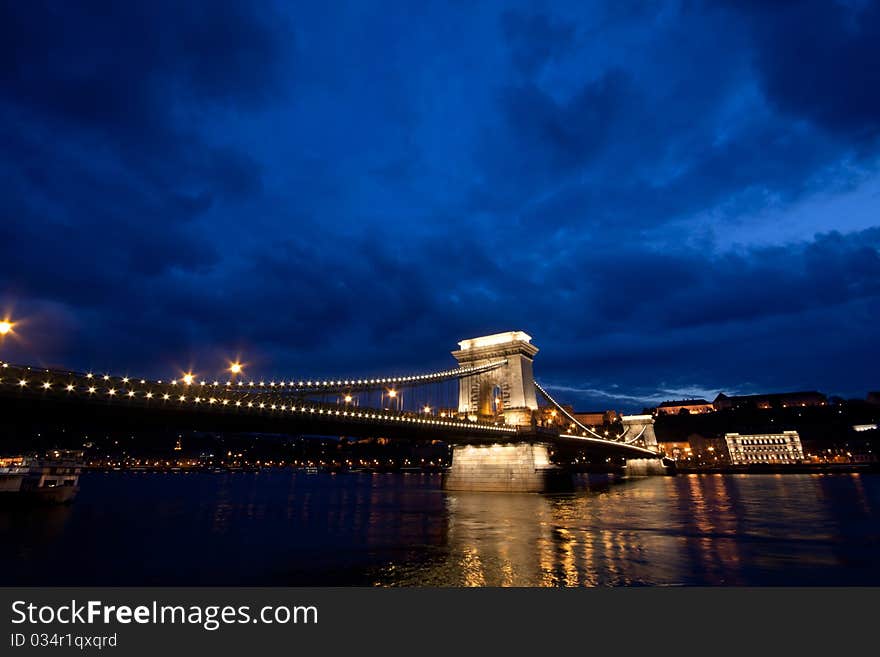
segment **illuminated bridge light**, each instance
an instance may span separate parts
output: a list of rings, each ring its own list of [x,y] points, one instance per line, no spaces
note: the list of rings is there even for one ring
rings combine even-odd
[[[240,407],[242,403],[241,401],[236,401],[235,404],[236,406]]]
[[[105,374],[103,377],[103,380],[108,381],[110,378],[110,376]]]
[[[151,392],[147,392],[145,396],[147,399],[151,399],[153,397],[153,393]]]
[[[252,408],[254,406],[253,402],[248,402],[247,404],[248,408]]]
[[[108,395],[111,396],[115,396],[116,392],[117,391],[113,388],[112,388],[108,390]]]
[[[186,397],[182,395],[179,397],[179,401],[181,402],[185,402],[186,401]]]
[[[69,392],[73,391],[74,390],[74,386],[72,384],[68,384],[65,389]]]
[[[27,384],[27,380],[25,379],[20,379],[19,382],[19,386],[21,387],[25,387]]]
[[[89,386],[88,391],[90,394],[94,394],[96,392],[96,388],[94,387],[90,387]]]
[[[199,403],[201,402],[201,398],[199,397],[195,397],[194,401],[195,403]]]
[[[51,383],[47,381],[48,382],[44,382],[42,386],[45,389],[50,389],[51,387]]]
[[[129,391],[128,394],[129,397],[133,397],[135,396],[135,392],[133,391]]]
[[[259,406],[260,409],[265,408],[265,403],[260,403]]]
[[[124,382],[122,383],[129,383],[129,378],[127,377],[123,377],[122,381]]]
[[[212,396],[209,400],[209,403],[212,404],[216,403],[217,400],[214,398]]]

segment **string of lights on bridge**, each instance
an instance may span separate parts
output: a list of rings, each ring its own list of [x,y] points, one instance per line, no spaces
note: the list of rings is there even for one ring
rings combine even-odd
[[[108,401],[114,398],[176,403],[226,410],[270,411],[303,414],[323,419],[336,418],[358,421],[381,420],[404,426],[408,424],[493,433],[517,433],[516,427],[480,422],[464,421],[453,418],[422,417],[408,413],[381,409],[358,410],[314,403],[283,403],[197,394],[172,394],[169,387],[179,385],[186,389],[201,390],[203,386],[208,387],[207,381],[197,383],[186,375],[179,384],[176,379],[168,383],[105,374],[101,376],[49,369],[35,371],[29,367],[17,367],[4,362],[1,369],[11,371],[12,377],[0,376],[0,383],[15,386],[23,390],[32,388],[44,392],[84,393],[90,396],[102,396]],[[250,395],[252,390],[232,388],[231,382],[222,387],[226,395]],[[35,380],[26,378],[38,372],[57,379]],[[160,387],[162,393],[151,389],[134,389],[137,384],[150,388]],[[397,380],[414,380],[419,377],[391,377]],[[221,387],[219,382],[214,382],[209,388]],[[474,370],[482,368],[462,368],[458,371]],[[382,384],[387,378],[374,380]]]
[[[340,390],[369,389],[385,386],[420,384],[431,383],[478,374],[496,369],[506,364],[506,359],[483,365],[446,370],[422,374],[403,376],[380,377],[367,379],[305,380],[272,380],[267,383],[265,380],[234,381],[230,379],[224,382],[201,380],[191,372],[185,372],[179,378],[170,380],[170,385],[193,385],[219,387],[246,387],[256,392],[271,392],[276,393],[283,389],[293,392],[334,392]],[[230,373],[237,376],[243,372],[243,366],[235,361],[229,368]],[[93,373],[64,372],[72,376],[84,376],[89,379],[96,378]],[[102,379],[120,378],[127,384],[130,377],[112,377],[104,374]],[[149,382],[155,384],[163,384],[162,380]],[[148,383],[142,378],[140,383]]]

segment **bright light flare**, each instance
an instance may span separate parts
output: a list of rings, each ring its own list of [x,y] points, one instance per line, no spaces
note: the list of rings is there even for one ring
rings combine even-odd
[[[190,372],[186,373],[184,373],[182,377],[183,382],[187,385],[191,385],[194,381],[195,380],[195,376]]]
[[[236,361],[231,363],[229,367],[229,371],[233,374],[240,374],[243,370],[243,365],[239,362]]]
[[[13,331],[14,323],[7,319],[3,319],[0,323],[0,335],[6,335]]]

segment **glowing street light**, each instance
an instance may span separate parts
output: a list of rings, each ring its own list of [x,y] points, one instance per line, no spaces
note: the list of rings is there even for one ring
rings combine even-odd
[[[231,363],[229,369],[232,374],[240,374],[243,370],[243,366],[240,362],[236,361]]]
[[[353,397],[349,394],[346,394],[344,398],[345,403],[350,403],[353,401]]]
[[[195,378],[195,376],[190,372],[184,374],[182,378],[184,382],[186,385],[190,385],[194,382]]]
[[[390,389],[387,394],[391,398],[395,398],[397,395],[397,391],[393,389]]]
[[[7,319],[3,319],[0,323],[0,336],[4,336],[12,332],[14,323]]]

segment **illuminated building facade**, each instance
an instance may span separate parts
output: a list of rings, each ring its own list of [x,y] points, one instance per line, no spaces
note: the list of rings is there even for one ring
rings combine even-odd
[[[660,404],[656,409],[656,414],[678,414],[684,412],[692,414],[698,414],[712,412],[715,410],[713,404],[704,399],[688,399],[690,400],[666,401]]]
[[[725,440],[731,464],[735,465],[752,464],[793,464],[802,462],[805,458],[798,431],[785,431],[781,433],[766,434],[742,435],[738,433],[725,433]]]

